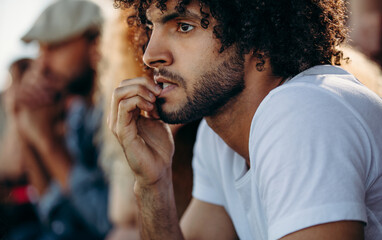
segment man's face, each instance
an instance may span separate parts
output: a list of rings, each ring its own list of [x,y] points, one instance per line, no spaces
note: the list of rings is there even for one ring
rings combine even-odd
[[[40,65],[45,78],[52,83],[55,88],[60,91],[77,81],[82,81],[81,78],[88,77],[90,70],[89,44],[88,40],[83,37],[79,37],[59,44],[40,44],[40,55],[37,60]]]
[[[223,53],[219,53],[220,41],[215,38],[213,32],[213,27],[216,23],[214,19],[209,19],[211,25],[206,29],[202,28],[200,24],[201,18],[200,7],[198,3],[193,1],[187,8],[184,13],[180,13],[175,10],[176,2],[171,0],[167,4],[167,11],[162,12],[153,5],[147,11],[147,18],[151,22],[152,34],[143,58],[144,62],[150,67],[154,69],[154,80],[163,85],[163,90],[157,101],[158,112],[162,120],[169,123],[185,123],[202,117],[216,114],[226,103],[243,90],[244,86],[244,58],[236,52],[235,46],[228,48]]]
[[[362,52],[378,61],[378,63],[382,65],[382,0],[366,0],[362,1],[352,0],[350,2],[351,11],[350,24],[352,31],[350,32],[350,36],[353,44],[357,46]]]

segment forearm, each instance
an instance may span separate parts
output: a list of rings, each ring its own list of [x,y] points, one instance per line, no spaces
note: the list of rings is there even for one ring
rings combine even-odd
[[[16,178],[22,175],[23,156],[20,144],[20,140],[12,124],[8,124],[6,130],[0,138],[0,178],[4,179],[5,178]]]
[[[61,187],[65,192],[68,188],[68,178],[70,173],[71,167],[71,160],[68,152],[66,148],[64,143],[50,142],[42,142],[36,146],[38,152],[41,156],[42,162],[52,177],[60,184]]]
[[[172,182],[171,173],[165,178],[150,186],[141,186],[138,180],[136,182],[134,188],[135,193],[139,210],[139,222],[141,235],[141,239],[184,239],[180,229],[177,215]]]
[[[108,216],[108,193],[109,191],[108,186],[103,177],[102,171],[99,169],[87,169],[87,168],[77,164],[72,168],[69,179],[69,186],[71,194],[68,197],[76,211],[84,221],[89,230],[98,236],[104,236],[110,230],[111,226]]]
[[[25,164],[26,171],[28,180],[31,185],[35,187],[39,195],[43,195],[48,187],[50,181],[50,177],[43,165],[42,165],[40,160],[41,160],[34,149],[30,146],[29,146],[25,143],[20,143],[20,146],[23,153]]]

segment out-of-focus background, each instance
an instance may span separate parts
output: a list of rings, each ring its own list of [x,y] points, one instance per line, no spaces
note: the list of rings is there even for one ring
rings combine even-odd
[[[6,77],[8,66],[14,59],[27,56],[35,56],[38,48],[37,45],[26,45],[22,43],[20,39],[23,34],[27,31],[31,24],[39,14],[52,0],[32,0],[34,1],[24,0],[17,1],[11,0],[2,0],[0,4],[0,56],[0,91],[4,89],[7,85],[6,81]]]
[[[11,62],[17,59],[25,57],[36,57],[38,53],[38,43],[25,44],[20,39],[29,29],[42,10],[55,0],[1,0],[0,5],[0,92],[9,86],[10,83],[7,80],[8,68]],[[118,11],[113,8],[112,0],[90,0],[101,5],[105,15],[113,14],[113,11]]]

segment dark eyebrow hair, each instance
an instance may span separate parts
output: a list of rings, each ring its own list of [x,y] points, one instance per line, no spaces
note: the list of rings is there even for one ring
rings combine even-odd
[[[164,24],[176,18],[186,18],[200,20],[201,18],[202,17],[197,14],[189,11],[190,10],[186,10],[183,12],[174,12],[167,14],[165,14],[159,18],[159,22],[162,24]],[[146,17],[146,21],[148,25],[152,25],[152,22],[147,18]]]

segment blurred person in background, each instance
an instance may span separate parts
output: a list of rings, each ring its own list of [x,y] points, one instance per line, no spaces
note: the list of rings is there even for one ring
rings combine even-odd
[[[19,143],[16,120],[17,121],[15,114],[16,112],[15,99],[15,91],[21,84],[21,79],[34,60],[27,58],[15,60],[10,66],[9,71],[8,80],[11,84],[9,88],[1,94],[0,99],[1,102],[0,107],[0,162],[1,167],[0,170],[0,181],[4,179],[15,180],[22,178],[23,173],[22,160],[22,153],[19,148]]]
[[[11,84],[5,91],[1,93],[0,100],[0,163],[0,237],[2,240],[5,233],[17,225],[29,224],[38,221],[33,205],[27,194],[28,190],[28,180],[26,174],[27,167],[25,160],[27,156],[21,145],[22,139],[19,134],[17,127],[15,96],[16,89],[20,86],[22,77],[32,63],[32,59],[25,58],[14,61],[9,68],[8,80]]]
[[[56,1],[45,9],[22,39],[24,42],[38,41],[41,53],[23,76],[22,83],[15,91],[14,97],[17,108],[15,119],[19,135],[22,139],[20,145],[27,156],[25,162],[27,176],[37,198],[36,210],[41,223],[37,226],[27,226],[15,229],[9,233],[8,239],[103,239],[111,227],[107,217],[108,187],[98,163],[100,143],[95,140],[102,118],[102,114],[96,94],[96,70],[100,56],[98,48],[103,18],[98,5],[88,1]]]
[[[367,56],[382,66],[382,0],[349,0],[350,6],[349,10],[351,12],[349,21],[350,31],[350,44],[355,47]]]

